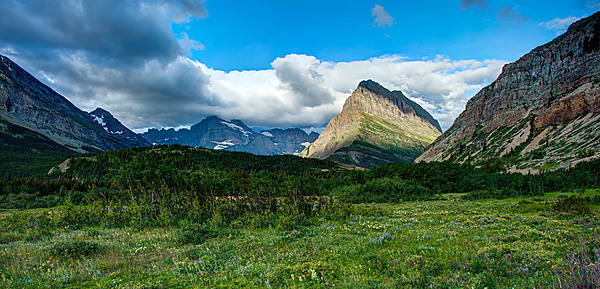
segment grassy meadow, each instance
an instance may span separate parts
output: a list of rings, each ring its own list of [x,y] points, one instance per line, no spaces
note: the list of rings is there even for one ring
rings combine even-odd
[[[486,173],[474,167],[445,163],[384,165],[367,171],[346,171],[329,162],[291,157],[268,157],[175,146],[155,148],[129,149],[73,160],[68,172],[0,181],[0,288],[598,288],[600,281],[599,231],[600,216],[599,161],[583,164],[570,169],[537,175]]]
[[[214,223],[212,231],[194,230],[193,226],[184,223],[174,226],[147,228],[98,226],[82,227],[60,226],[63,207],[3,213],[0,220],[2,251],[0,255],[0,286],[6,288],[36,287],[199,288],[215,287],[232,288],[246,287],[269,288],[293,287],[304,288],[559,288],[554,285],[558,278],[566,281],[570,278],[559,274],[568,270],[567,253],[599,248],[598,201],[600,190],[587,190],[584,195],[596,195],[582,214],[577,206],[560,207],[558,193],[550,193],[540,197],[499,200],[464,201],[458,196],[446,195],[442,200],[409,202],[397,204],[368,204],[352,205],[328,214],[324,212],[288,227],[284,216],[273,214],[255,215],[221,228]],[[568,196],[582,193],[568,192]]]

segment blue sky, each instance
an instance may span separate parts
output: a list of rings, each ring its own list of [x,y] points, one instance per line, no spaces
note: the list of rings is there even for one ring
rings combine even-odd
[[[212,68],[226,70],[268,69],[275,58],[295,53],[311,55],[323,61],[337,62],[363,60],[388,54],[398,54],[414,59],[433,58],[437,55],[443,55],[452,59],[500,59],[514,61],[535,47],[553,39],[561,29],[551,29],[539,23],[560,19],[590,15],[599,8],[592,5],[595,1],[467,1],[461,10],[461,1],[342,1],[280,0],[247,2],[248,1],[208,1],[206,5],[209,17],[172,26],[175,34],[184,33],[203,44],[205,49],[192,52],[191,58],[199,60]],[[376,24],[372,11],[377,4],[393,19],[383,24]]]
[[[183,127],[191,125],[212,114],[227,119],[240,118],[250,126],[265,127],[298,127],[320,129],[340,111],[345,100],[362,79],[372,79],[392,90],[398,89],[427,109],[446,130],[462,110],[468,99],[497,77],[503,66],[566,31],[568,24],[599,11],[600,0],[540,1],[494,0],[364,1],[270,0],[266,1],[196,0],[76,0],[66,1],[26,0],[2,0],[0,11],[7,11],[0,20],[0,54],[6,55],[81,108],[88,111],[101,107],[110,111],[127,126],[139,132],[151,127]]]

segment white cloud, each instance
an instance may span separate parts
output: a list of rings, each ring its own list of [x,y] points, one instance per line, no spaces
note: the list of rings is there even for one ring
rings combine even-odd
[[[361,80],[372,79],[391,90],[400,90],[428,110],[439,121],[444,129],[448,128],[463,109],[468,99],[478,90],[498,76],[505,61],[489,60],[482,62],[473,60],[453,61],[441,58],[427,61],[411,61],[396,55],[351,62],[323,62],[311,56],[293,54],[276,60],[272,63],[273,69],[257,71],[234,71],[228,73],[203,67],[203,71],[210,76],[209,90],[225,104],[214,109],[224,118],[240,118],[252,125],[285,127],[290,126],[317,127],[326,123],[335,115],[340,112],[344,102]],[[300,88],[301,83],[310,86]]]
[[[545,22],[539,23],[539,25],[544,27],[549,30],[554,31],[558,34],[560,34],[564,32],[569,26],[571,24],[580,19],[582,19],[578,17],[569,17],[564,19],[560,18],[556,18],[552,20]]]
[[[394,18],[390,16],[388,12],[386,12],[382,6],[377,4],[376,4],[372,10],[371,8],[372,15],[376,17],[374,21],[374,24],[378,27],[393,26],[394,22]]]

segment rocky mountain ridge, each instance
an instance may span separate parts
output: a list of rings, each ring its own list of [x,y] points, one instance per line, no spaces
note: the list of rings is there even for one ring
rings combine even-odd
[[[465,109],[455,121],[451,128],[427,148],[417,161],[438,161],[447,160],[480,164],[487,160],[500,158],[512,170],[556,168],[561,165],[566,166],[575,162],[597,156],[600,149],[600,84],[600,12],[571,24],[567,32],[550,42],[535,49],[515,62],[506,65],[498,78],[468,101]]]
[[[272,155],[291,154],[298,155],[304,148],[317,139],[318,134],[313,131],[310,135],[298,128],[262,130],[260,133],[255,132],[240,120],[234,120],[228,121],[215,116],[210,116],[188,129],[182,129],[178,130],[172,129],[150,129],[141,135],[153,144],[177,144],[208,148],[220,150],[239,151],[262,155]]]
[[[422,152],[425,147],[441,134],[441,129],[438,122],[427,112],[416,103],[407,98],[399,91],[390,91],[372,80],[361,81],[353,93],[348,97],[341,112],[331,120],[317,140],[302,152],[300,156],[323,159],[327,159],[346,164],[366,168],[390,162],[411,162]]]
[[[108,133],[85,112],[75,106],[65,98],[44,84],[6,57],[0,55],[0,118],[14,124],[44,135],[53,141],[74,151],[83,152],[98,150],[104,151],[125,148],[135,145],[126,139]]]

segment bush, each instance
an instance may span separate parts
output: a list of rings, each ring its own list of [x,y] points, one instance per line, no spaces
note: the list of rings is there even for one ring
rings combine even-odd
[[[518,197],[523,195],[515,190],[511,188],[503,188],[501,189],[489,189],[479,190],[467,193],[463,198],[466,200],[495,199],[504,199]]]
[[[181,222],[180,229],[180,233],[179,237],[177,241],[182,244],[201,244],[207,241],[208,239],[213,238],[218,236],[218,233],[205,225],[197,223],[187,220]]]
[[[435,199],[437,195],[430,189],[421,185],[415,181],[408,181],[397,178],[381,178],[367,181],[364,185],[354,185],[338,188],[333,192],[342,199],[352,203],[392,203],[406,201],[429,200]]]
[[[575,196],[570,196],[568,197],[564,197],[559,199],[557,203],[552,206],[552,210],[556,212],[561,212],[581,214],[587,214],[591,212],[591,205],[596,205],[600,203],[600,196],[585,197]]]
[[[67,241],[63,242],[57,243],[49,250],[51,255],[57,258],[69,259],[70,258],[75,259],[83,257],[89,257],[97,254],[101,252],[102,250],[98,243],[94,242],[78,241]]]

